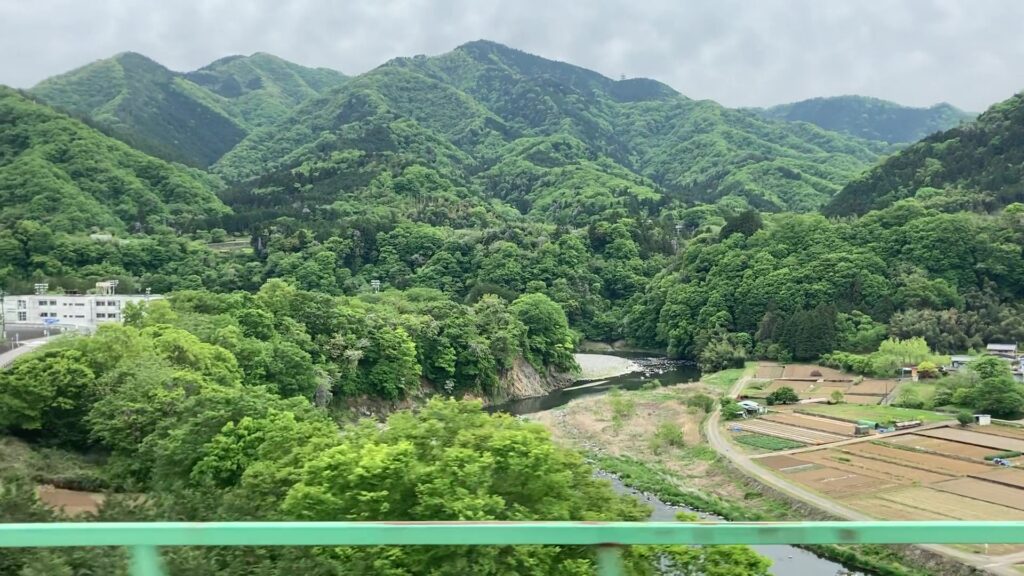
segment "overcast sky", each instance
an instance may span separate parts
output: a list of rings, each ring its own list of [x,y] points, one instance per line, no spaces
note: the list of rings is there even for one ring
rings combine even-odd
[[[655,77],[691,97],[713,99],[730,106],[769,105],[817,96],[861,94],[887,98],[907,105],[929,105],[943,100],[976,112],[1024,88],[1024,1],[1018,0],[519,0],[511,1],[461,0],[0,0],[0,83],[25,88],[44,78],[123,51],[138,51],[176,70],[192,70],[225,55],[266,51],[304,65],[335,68],[351,75],[364,72],[395,56],[443,53],[466,41],[486,38],[543,56],[591,68],[616,78],[620,75]]]

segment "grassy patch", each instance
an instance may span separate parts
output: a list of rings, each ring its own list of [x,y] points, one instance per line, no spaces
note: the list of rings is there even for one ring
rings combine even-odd
[[[793,449],[803,447],[805,444],[796,441],[759,434],[742,434],[732,437],[736,442],[764,450],[771,451]]]
[[[723,370],[712,374],[702,375],[701,382],[724,392],[728,391],[744,374],[748,370],[752,370],[757,364],[753,362],[747,362],[744,368],[735,368]]]
[[[35,446],[17,438],[5,436],[0,438],[0,460],[6,473],[25,478],[40,484],[49,484],[62,488],[74,490],[97,491],[109,488],[109,483],[102,473],[100,462],[96,459],[60,449]]]
[[[991,461],[997,458],[1007,459],[1019,457],[1023,454],[1018,451],[1004,451],[985,456],[983,460]]]
[[[919,420],[925,423],[936,422],[952,419],[950,415],[930,411],[877,405],[841,404],[832,405],[812,404],[800,407],[800,411],[820,415],[856,422],[858,420],[868,420],[881,423],[898,421]]]

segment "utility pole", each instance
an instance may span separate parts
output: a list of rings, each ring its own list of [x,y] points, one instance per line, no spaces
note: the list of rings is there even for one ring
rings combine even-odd
[[[6,342],[6,315],[5,300],[6,292],[0,287],[0,341]]]

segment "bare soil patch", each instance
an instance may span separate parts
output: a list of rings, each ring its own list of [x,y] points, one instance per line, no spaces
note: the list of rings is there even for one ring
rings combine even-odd
[[[880,403],[883,397],[881,396],[868,396],[852,394],[844,394],[843,402],[854,404],[872,405]]]
[[[1024,490],[973,478],[958,478],[949,481],[932,484],[932,488],[1003,506],[1008,506],[1020,510],[1024,510]]]
[[[1019,510],[1005,506],[1001,506],[959,495],[924,487],[909,487],[903,489],[880,493],[880,497],[886,500],[925,511],[944,515],[950,518],[962,520],[1024,520],[1024,511]]]
[[[801,455],[809,460],[814,460],[824,465],[839,469],[851,471],[887,480],[897,484],[928,484],[949,479],[953,475],[936,473],[866,457],[855,454],[828,450],[821,453],[815,452],[811,456]]]
[[[79,491],[57,488],[51,485],[39,485],[36,490],[39,500],[47,506],[56,509],[63,509],[65,514],[72,516],[96,512],[103,503],[105,496],[101,493]]]
[[[784,366],[775,363],[759,362],[756,370],[755,377],[758,379],[776,379],[782,377],[784,370]]]
[[[852,384],[849,389],[851,394],[866,395],[884,395],[895,389],[897,383],[892,380],[865,380],[858,384]]]
[[[773,469],[782,471],[788,469],[804,466],[813,465],[814,463],[791,456],[787,455],[774,455],[757,458],[757,462],[762,465]]]
[[[965,475],[983,473],[989,470],[989,466],[983,464],[954,459],[932,454],[926,454],[903,449],[883,446],[867,442],[843,447],[843,451],[884,459],[897,465],[901,462],[936,472],[953,475]]]
[[[761,419],[752,419],[748,420],[741,420],[730,423],[729,427],[738,429],[801,442],[805,444],[820,445],[844,440],[846,437],[826,432],[806,429]]]
[[[1001,450],[1008,450],[1024,452],[1024,439],[1019,439],[985,433],[978,431],[945,427],[921,431],[917,434],[930,437],[938,438]]]
[[[849,436],[853,436],[854,430],[854,425],[845,423],[839,421],[815,417],[792,413],[783,413],[773,412],[761,418],[765,420],[782,423],[804,428]]]
[[[880,489],[882,485],[879,478],[858,473],[853,471],[829,467],[821,467],[810,470],[794,472],[787,476],[800,482],[821,493],[836,497],[842,497]]]
[[[993,453],[993,449],[936,438],[929,437],[916,434],[909,434],[883,438],[884,442],[919,448],[940,453],[967,457],[982,460]]]
[[[970,475],[973,477],[995,483],[1003,484],[1024,489],[1024,470],[1013,468],[993,468],[983,473]]]
[[[817,365],[807,364],[790,364],[785,366],[783,373],[783,378],[822,378],[828,380],[837,380],[852,379],[852,377],[838,370],[831,368]]]

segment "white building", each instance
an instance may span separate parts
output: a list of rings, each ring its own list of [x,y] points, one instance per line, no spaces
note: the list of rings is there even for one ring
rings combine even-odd
[[[4,323],[8,326],[45,327],[62,330],[76,330],[92,332],[100,323],[123,321],[123,307],[129,302],[136,302],[162,298],[156,295],[138,295],[116,294],[116,281],[111,282],[98,282],[94,293],[84,295],[72,294],[47,294],[48,286],[44,284],[36,285],[36,293],[31,295],[6,295],[3,302]]]

